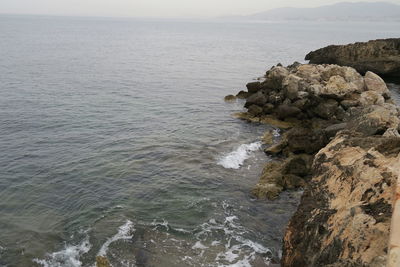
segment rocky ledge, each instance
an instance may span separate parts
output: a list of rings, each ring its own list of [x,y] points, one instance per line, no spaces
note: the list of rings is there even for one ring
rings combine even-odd
[[[284,190],[303,188],[304,192],[297,211],[289,222],[284,237],[282,266],[385,266],[394,195],[399,169],[400,136],[398,131],[400,123],[398,106],[394,105],[385,83],[377,74],[367,71],[364,77],[351,67],[343,67],[336,65],[295,64],[286,67],[280,65],[272,67],[261,80],[247,84],[247,91],[241,91],[236,97],[245,98],[247,112],[235,114],[239,118],[254,122],[272,124],[284,130],[279,144],[272,144],[269,132],[262,138],[267,145],[265,151],[272,159],[265,166],[258,184],[254,187],[252,194],[259,198],[275,199]]]
[[[388,39],[375,40],[367,42],[362,42],[346,45],[333,45],[322,48],[307,54],[305,59],[310,61],[310,63],[317,64],[335,64],[354,67],[358,71],[363,74],[368,71],[372,71],[380,75],[395,76],[400,77],[400,38]]]

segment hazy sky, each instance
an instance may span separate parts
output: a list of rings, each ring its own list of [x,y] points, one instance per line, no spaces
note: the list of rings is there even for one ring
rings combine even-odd
[[[346,1],[334,0],[0,0],[0,13],[23,14],[39,14],[62,15],[117,16],[148,17],[208,17],[226,15],[241,15],[259,12],[274,8],[287,6],[296,7],[312,7]],[[400,0],[375,0],[367,2],[390,2],[400,4]],[[348,0],[346,2],[357,2],[359,1]]]

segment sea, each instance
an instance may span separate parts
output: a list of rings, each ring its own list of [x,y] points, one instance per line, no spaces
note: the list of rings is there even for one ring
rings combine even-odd
[[[264,75],[265,71],[278,63],[288,65],[295,61],[304,62],[304,56],[310,51],[331,44],[339,44],[400,36],[400,22],[317,22],[185,20],[0,15],[0,266],[51,266],[62,267],[95,266],[97,256],[106,257],[112,266],[263,266],[280,261],[283,232],[299,201],[302,190],[285,192],[276,200],[257,200],[249,193],[259,178],[263,165],[271,159],[263,153],[261,137],[265,131],[272,130],[277,141],[280,137],[280,130],[268,125],[250,124],[232,117],[233,113],[243,111],[243,101],[224,103],[224,96],[245,89],[246,83]],[[400,86],[390,82],[390,87],[397,100]]]

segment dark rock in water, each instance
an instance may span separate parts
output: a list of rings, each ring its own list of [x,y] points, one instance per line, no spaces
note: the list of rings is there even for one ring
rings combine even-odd
[[[237,93],[236,97],[240,99],[246,99],[249,95],[249,93],[242,90],[243,91],[241,91],[238,93]]]
[[[250,107],[252,105],[264,106],[265,103],[266,105],[267,100],[264,94],[260,91],[256,92],[258,93],[253,94],[247,98],[245,105],[246,108]]]
[[[232,102],[236,100],[236,96],[232,95],[228,95],[224,97],[224,101],[228,102]]]
[[[395,76],[400,76],[400,38],[395,38],[391,39],[386,39],[374,40],[367,42],[362,42],[346,45],[333,45],[313,51],[306,55],[305,59],[310,61],[310,63],[317,64],[335,64],[343,66],[350,66],[354,68],[358,71],[363,74],[370,71],[380,75]]]
[[[262,113],[263,112],[263,108],[262,108],[259,106],[255,105],[251,105],[248,109],[248,113],[252,114],[252,115],[256,116]]]
[[[246,86],[248,90],[248,93],[253,94],[257,92],[261,89],[261,83],[259,82],[251,82],[246,85]]]
[[[296,117],[301,111],[300,109],[296,107],[283,104],[279,106],[278,107],[276,111],[277,115],[279,119],[283,119],[292,117]]]

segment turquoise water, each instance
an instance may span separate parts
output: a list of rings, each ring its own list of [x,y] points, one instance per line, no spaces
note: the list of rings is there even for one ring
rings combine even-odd
[[[311,50],[330,44],[399,36],[400,28],[398,24],[284,22],[280,23],[238,23],[195,21],[158,21],[150,20],[13,16],[0,16],[0,229],[0,266],[93,266],[96,255],[105,255],[114,266],[249,266],[278,260],[284,226],[295,208],[300,192],[287,192],[275,201],[261,201],[252,199],[248,192],[257,181],[263,165],[268,159],[262,152],[259,142],[264,131],[273,127],[250,124],[232,118],[230,114],[242,110],[243,103],[224,104],[223,96],[242,90],[247,82],[263,74],[266,69],[279,62],[286,64],[301,60]]]

